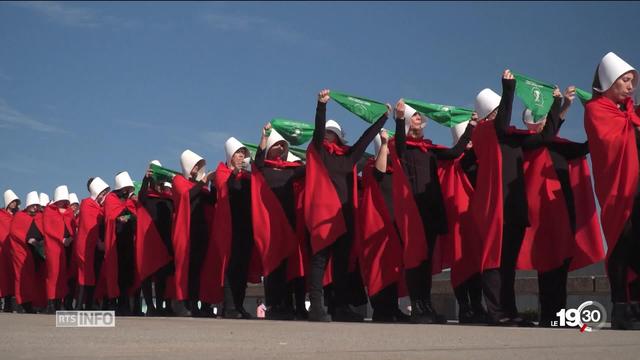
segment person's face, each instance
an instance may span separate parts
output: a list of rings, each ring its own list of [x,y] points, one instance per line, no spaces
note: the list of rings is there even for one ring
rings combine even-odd
[[[101,205],[103,204],[104,200],[105,199],[107,195],[110,190],[111,189],[107,188],[99,194],[96,198],[96,202]]]
[[[634,83],[635,74],[631,71],[624,74],[617,79],[607,91],[605,91],[603,95],[616,103],[622,103],[625,99],[633,94],[634,87],[633,83]]]
[[[19,210],[19,202],[18,200],[14,200],[8,205],[6,209],[11,213],[14,214]]]
[[[245,158],[245,154],[242,148],[233,154],[231,161],[233,167],[238,169],[243,167],[243,163]]]
[[[190,175],[192,179],[196,179],[198,176],[198,174],[202,168],[203,170],[206,164],[206,162],[204,159],[200,161],[191,169]]]
[[[409,133],[407,134],[411,137],[415,138],[419,138],[423,136],[423,132],[422,119],[421,115],[417,112],[415,114],[411,116],[410,121]]]
[[[162,193],[166,195],[171,196],[172,194],[172,188],[167,186],[162,186]]]
[[[325,140],[326,140],[330,143],[334,143],[338,142],[338,137],[334,132],[330,130],[326,130],[325,133]]]
[[[59,209],[67,209],[69,206],[69,201],[67,200],[61,200],[54,203],[54,205]]]
[[[526,123],[525,124],[528,130],[536,133],[540,133],[543,129],[546,123],[547,118],[545,117],[537,123],[534,124]]]
[[[275,144],[270,148],[268,153],[267,156],[268,159],[275,159],[279,157],[282,158],[284,153],[285,154],[287,150],[287,146],[285,142],[281,141]]]
[[[494,109],[491,113],[490,112],[484,120],[481,121],[491,121],[495,120],[495,119],[497,115],[497,109]]]
[[[79,204],[75,203],[73,204],[70,205],[70,206],[74,212],[80,211],[79,210]]]
[[[34,216],[39,210],[39,206],[38,204],[34,204],[29,206],[28,206],[26,210],[27,212],[30,216]]]

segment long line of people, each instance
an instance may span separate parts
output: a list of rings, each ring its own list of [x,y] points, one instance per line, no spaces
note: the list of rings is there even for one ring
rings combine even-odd
[[[487,88],[477,94],[472,118],[452,128],[453,146],[436,145],[425,137],[426,116],[401,100],[376,120],[350,147],[339,122],[326,119],[331,92],[327,89],[318,92],[314,131],[304,161],[289,151],[290,144],[269,122],[263,127],[254,160],[247,146],[232,137],[225,142],[226,159],[208,173],[205,158],[187,149],[180,155],[181,172],[166,171],[157,159],[150,163],[138,193],[127,171],[116,174],[113,188],[97,176],[87,180],[88,197],[81,201],[63,185],[55,188],[53,200],[32,190],[20,211],[21,199],[10,189],[4,192],[4,207],[0,212],[0,291],[6,312],[12,312],[13,296],[23,312],[53,312],[63,309],[113,309],[120,315],[141,315],[141,298],[146,302],[147,316],[186,316],[213,317],[215,305],[223,318],[252,318],[243,306],[248,282],[264,282],[267,319],[359,322],[365,319],[352,307],[371,302],[374,322],[444,323],[448,320],[434,309],[431,299],[432,276],[448,268],[459,308],[459,322],[513,326],[534,326],[520,315],[516,306],[515,277],[517,269],[538,271],[540,311],[539,326],[550,326],[559,310],[566,307],[568,272],[606,259],[613,303],[612,328],[640,330],[640,240],[633,221],[639,214],[638,198],[640,109],[631,97],[638,80],[638,71],[611,52],[601,60],[593,81],[593,99],[585,103],[586,144],[568,141],[557,136],[576,94],[576,87],[553,91],[553,103],[547,115],[537,120],[529,109],[521,115],[527,131],[510,126],[516,81],[508,69],[502,75],[502,96]],[[407,295],[411,300],[410,315],[398,308],[398,298]],[[595,199],[601,206],[601,221],[608,248],[605,256]],[[395,118],[395,136],[382,128],[390,115]],[[359,168],[366,149],[373,141],[375,154]],[[596,198],[592,192],[591,171],[585,157],[591,152]],[[307,311],[305,301],[307,292],[311,307]]]

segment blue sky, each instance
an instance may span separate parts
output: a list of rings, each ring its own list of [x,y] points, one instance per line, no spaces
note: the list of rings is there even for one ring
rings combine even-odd
[[[179,169],[179,155],[187,147],[207,158],[210,170],[224,157],[222,143],[230,136],[257,143],[262,124],[274,117],[313,121],[317,91],[323,87],[393,103],[400,97],[470,107],[477,92],[488,86],[500,93],[500,75],[504,67],[562,87],[573,84],[588,90],[599,59],[610,50],[640,68],[640,2],[539,3],[334,3],[110,3],[57,2],[37,3],[0,3],[0,8],[0,189],[13,188],[22,199],[31,189],[51,193],[57,184],[66,184],[82,198],[86,196],[85,183],[88,176],[100,176],[112,185],[115,173],[125,170],[139,180],[150,160],[157,159],[170,168]],[[328,114],[342,123],[350,140],[355,140],[367,125],[332,102]],[[577,101],[562,132],[565,137],[583,141],[582,106]],[[450,131],[432,122],[425,129],[434,142],[450,145]],[[392,119],[385,127],[394,128]]]

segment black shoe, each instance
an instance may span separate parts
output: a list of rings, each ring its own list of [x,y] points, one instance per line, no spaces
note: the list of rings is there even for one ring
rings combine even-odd
[[[31,302],[29,302],[21,304],[21,307],[24,313],[33,314],[35,313],[35,311],[33,307]]]
[[[331,316],[325,311],[324,306],[316,305],[312,303],[308,312],[308,320],[312,322],[331,322],[332,320]]]
[[[5,313],[12,313],[14,310],[12,297],[9,296],[4,298],[3,311]]]
[[[468,310],[459,313],[458,318],[459,324],[474,324],[475,322],[475,314],[472,310]]]
[[[44,311],[44,314],[48,314],[51,315],[56,313],[56,311],[54,303],[52,300],[49,300],[47,306]]]
[[[185,301],[175,301],[173,305],[173,309],[175,316],[180,317],[192,317],[192,313],[186,306]]]
[[[158,317],[163,316],[161,312],[162,311],[160,311],[154,307],[147,307],[147,310],[145,314],[146,317]]]
[[[490,320],[488,324],[492,326],[511,327],[518,327],[518,324],[512,320],[512,318],[507,317],[503,317],[498,319],[492,318],[490,318]]]
[[[295,311],[295,319],[298,320],[308,320],[309,318],[309,312],[305,309],[307,308],[297,308]]]
[[[267,309],[265,313],[265,318],[268,320],[276,320],[289,321],[295,319],[295,315],[292,309],[282,306],[275,306]]]
[[[374,310],[372,316],[372,322],[377,323],[395,323],[397,322],[396,318],[393,314],[386,311],[385,312]]]
[[[405,314],[401,309],[396,307],[395,312],[394,310],[393,314],[396,320],[396,322],[401,323],[410,323],[411,318],[410,315]]]
[[[624,330],[640,330],[640,320],[635,316],[634,311],[631,305],[627,303],[614,303],[612,314],[611,325],[611,329]]]
[[[535,326],[533,322],[525,319],[519,316],[518,316],[511,318],[511,321],[515,323],[518,327],[533,327]]]
[[[352,310],[349,305],[343,305],[341,306],[336,306],[332,320],[340,322],[364,322],[364,316]]]

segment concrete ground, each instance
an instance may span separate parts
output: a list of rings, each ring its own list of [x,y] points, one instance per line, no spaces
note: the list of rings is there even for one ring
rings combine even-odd
[[[503,328],[481,326],[441,325],[418,325],[281,322],[261,320],[234,320],[178,318],[117,318],[115,328],[56,328],[54,315],[0,314],[0,359],[81,359],[104,358],[139,359],[398,359],[519,359],[637,359],[640,352],[640,332],[603,330],[592,333],[581,333],[576,329]]]

